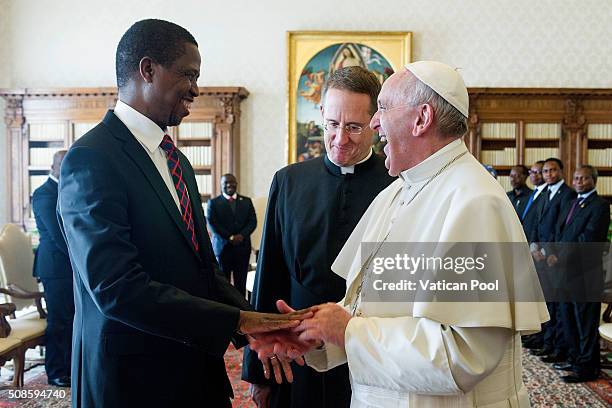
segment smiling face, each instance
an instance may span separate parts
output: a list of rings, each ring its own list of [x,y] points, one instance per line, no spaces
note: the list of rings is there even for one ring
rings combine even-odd
[[[378,110],[373,117],[370,124],[371,128],[378,132],[381,137],[385,137],[387,141],[384,150],[386,157],[385,164],[391,176],[397,176],[403,171],[411,167],[413,146],[415,138],[411,137],[418,112],[416,107],[408,106],[402,96],[406,78],[404,73],[395,73],[383,85],[378,98]]]
[[[328,129],[324,133],[325,148],[331,161],[340,166],[350,166],[355,164],[366,157],[371,148],[373,132],[368,125],[371,117],[370,109],[371,103],[369,95],[333,88],[327,91],[324,103],[321,109],[324,123],[328,125]],[[362,127],[361,134],[351,134],[346,128],[346,126]],[[337,130],[330,130],[333,126]]]
[[[183,118],[189,115],[191,105],[199,93],[197,82],[200,72],[201,59],[197,46],[185,42],[183,55],[176,59],[172,65],[166,68],[156,62],[151,63],[152,74],[150,86],[147,90],[146,97],[150,118],[163,129],[168,126],[176,126],[180,124]]]

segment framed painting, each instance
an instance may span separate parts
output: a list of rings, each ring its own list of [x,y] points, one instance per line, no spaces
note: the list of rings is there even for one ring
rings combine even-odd
[[[334,70],[348,66],[359,65],[372,71],[382,82],[402,66],[411,61],[411,32],[336,32],[314,31],[287,32],[288,56],[288,164],[317,157],[325,153],[322,122],[320,108],[323,86],[326,80]]]

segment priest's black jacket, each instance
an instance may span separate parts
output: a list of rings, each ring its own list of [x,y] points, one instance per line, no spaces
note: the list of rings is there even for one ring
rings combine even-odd
[[[326,156],[287,166],[276,173],[271,185],[252,299],[253,306],[259,311],[276,311],[275,303],[276,299],[284,299],[294,308],[299,309],[327,302],[336,302],[344,298],[346,281],[331,271],[332,263],[362,216],[374,198],[394,180],[388,173],[382,157],[373,154],[365,162],[355,165],[353,174],[342,174],[341,168],[332,163]],[[347,364],[324,373],[318,373],[309,367],[299,367],[293,363],[294,381],[292,385],[277,386],[273,384],[270,407],[348,407],[350,403],[350,385]],[[243,379],[254,384],[266,384],[260,364],[255,353],[245,349],[243,369]]]

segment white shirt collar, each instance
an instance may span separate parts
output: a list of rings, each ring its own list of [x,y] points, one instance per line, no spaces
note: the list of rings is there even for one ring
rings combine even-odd
[[[231,198],[235,200],[237,199],[237,193],[235,193],[231,196],[227,195],[226,193],[222,193],[224,197],[228,200]]]
[[[462,140],[458,138],[443,147],[420,163],[409,169],[405,170],[400,173],[400,177],[407,183],[418,183],[431,177],[452,159],[463,151],[467,149]]]
[[[591,195],[596,191],[595,188],[589,191],[590,192],[582,193],[578,194],[578,199],[579,201],[583,201]]]
[[[545,183],[540,184],[542,185],[536,186],[535,187],[538,192],[540,192],[546,188],[547,186],[547,184]]]
[[[159,147],[163,139],[165,132],[156,124],[150,119],[130,106],[118,99],[114,111],[115,115],[125,124],[128,129],[143,146],[151,153],[155,152]]]
[[[562,179],[556,183],[552,185],[549,185],[548,187],[550,191],[550,198],[552,201],[552,198],[557,192],[561,186],[563,183],[564,185],[564,180]]]
[[[58,178],[57,178],[51,174],[49,174],[49,178],[56,183],[60,183],[59,182]]]
[[[343,175],[348,173],[353,174],[355,166],[365,162],[366,161],[372,156],[373,152],[374,151],[370,148],[368,155],[363,159],[358,162],[354,165],[350,166],[341,166],[333,161],[329,155],[327,155],[328,159],[335,165],[341,169],[341,174],[344,174]]]

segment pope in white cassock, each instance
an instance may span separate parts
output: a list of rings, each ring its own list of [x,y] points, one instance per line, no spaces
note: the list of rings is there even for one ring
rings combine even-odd
[[[410,64],[385,82],[379,96],[379,108],[369,125],[386,139],[386,165],[391,176],[401,176],[377,196],[353,232],[332,266],[333,271],[347,280],[347,293],[339,304],[318,305],[313,318],[302,322],[300,340],[323,341],[325,346],[306,353],[307,364],[322,372],[348,361],[352,384],[352,407],[529,407],[529,400],[522,378],[520,334],[536,332],[548,318],[545,304],[539,301],[455,302],[372,302],[363,299],[362,292],[365,271],[362,263],[370,254],[361,254],[362,242],[504,242],[525,243],[525,237],[517,216],[503,189],[468,151],[461,137],[466,133],[469,97],[464,82],[456,70],[437,62],[423,61]],[[541,291],[526,244],[524,262],[503,262],[502,273],[511,283],[537,282],[523,289],[534,293],[533,299],[541,299]]]

